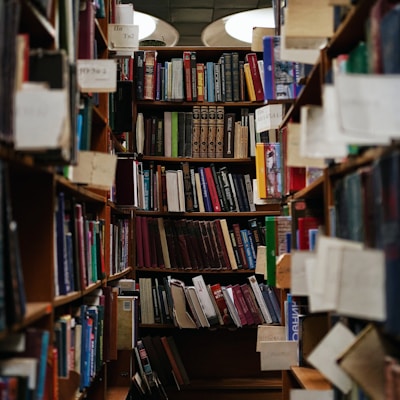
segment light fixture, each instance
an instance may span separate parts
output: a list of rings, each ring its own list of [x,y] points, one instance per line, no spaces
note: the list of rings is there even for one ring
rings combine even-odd
[[[156,42],[160,43],[164,43],[165,46],[172,46],[176,45],[179,39],[179,33],[173,26],[162,20],[145,13],[134,11],[134,24],[139,26],[139,42],[146,43],[152,43]]]
[[[202,40],[205,46],[248,46],[252,41],[252,33],[254,27],[267,27],[272,28],[275,26],[274,17],[274,12],[273,8],[262,8],[241,12],[224,17],[208,25],[202,32]]]

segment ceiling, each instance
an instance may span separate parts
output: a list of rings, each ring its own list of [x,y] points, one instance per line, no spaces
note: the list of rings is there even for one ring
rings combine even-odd
[[[206,26],[214,21],[231,14],[252,9],[271,7],[272,0],[152,0],[133,0],[134,10],[152,15],[169,23],[178,31],[180,36],[177,46],[202,46],[201,33]],[[133,2],[129,0],[121,1],[127,3]]]

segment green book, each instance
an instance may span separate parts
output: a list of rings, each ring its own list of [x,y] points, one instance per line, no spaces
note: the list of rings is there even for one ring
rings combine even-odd
[[[171,157],[178,157],[178,112],[176,111],[172,111],[171,114]]]
[[[265,216],[266,238],[266,249],[267,279],[268,285],[272,287],[276,285],[276,237],[275,220],[275,216]]]

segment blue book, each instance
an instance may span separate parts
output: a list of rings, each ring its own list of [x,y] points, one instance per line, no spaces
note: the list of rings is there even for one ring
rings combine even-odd
[[[240,233],[242,240],[249,269],[255,269],[255,263],[252,252],[250,248],[250,244],[248,236],[248,232],[247,229],[242,229],[241,228]]]
[[[87,305],[81,305],[80,311],[80,315],[79,319],[82,326],[81,341],[81,360],[80,383],[80,387],[81,391],[90,385],[90,360],[91,346],[92,324],[92,320],[89,316],[87,308]]]
[[[210,102],[214,102],[215,100],[215,93],[214,72],[214,62],[210,61],[206,63],[206,76],[207,96],[207,101]]]
[[[201,187],[204,205],[205,211],[208,212],[212,212],[213,210],[212,204],[208,188],[208,186],[205,174],[204,167],[198,167],[198,170],[200,178]]]
[[[298,305],[294,299],[293,301],[292,295],[288,292],[286,303],[287,301],[287,318],[286,322],[287,330],[287,340],[292,341],[298,341],[299,337],[299,309]]]
[[[149,203],[150,205],[150,171],[149,169],[145,169],[143,170],[144,180],[144,210],[150,210]]]

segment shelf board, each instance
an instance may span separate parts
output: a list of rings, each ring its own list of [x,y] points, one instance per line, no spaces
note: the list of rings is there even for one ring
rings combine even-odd
[[[25,327],[30,325],[34,322],[42,318],[43,317],[51,314],[53,308],[50,302],[28,302],[26,305],[26,313],[24,317],[22,322],[17,324],[13,325],[12,330],[17,331]]]
[[[112,281],[117,280],[129,274],[132,270],[132,269],[133,268],[129,267],[124,270],[115,274],[108,276],[107,279],[108,282]]]
[[[282,379],[273,377],[256,377],[254,378],[231,378],[209,379],[195,379],[191,380],[190,384],[182,387],[180,389],[186,391],[197,390],[207,391],[230,390],[282,390]]]
[[[298,199],[308,197],[306,198],[322,197],[324,193],[324,186],[325,176],[323,175],[318,178],[313,182],[309,185],[303,189],[297,192],[293,195],[293,198]]]
[[[243,158],[204,158],[182,157],[175,157],[153,156],[142,156],[141,160],[146,161],[157,161],[167,163],[176,163],[185,162],[196,163],[221,163],[228,164],[226,163],[233,164],[248,164],[254,161],[251,157]]]
[[[248,275],[256,273],[254,269],[239,269],[235,270],[229,269],[224,270],[220,269],[211,269],[213,268],[205,269],[188,269],[184,270],[176,268],[164,268],[136,267],[135,270],[137,272],[161,273],[172,274],[170,273],[177,274],[200,274],[204,275],[209,274],[241,274]]]
[[[196,218],[201,217],[218,218],[241,217],[239,218],[245,217],[249,218],[252,217],[274,215],[280,215],[280,210],[279,208],[272,210],[267,210],[251,212],[173,212],[175,213],[167,212],[148,211],[142,210],[137,210],[135,215],[152,215],[156,216],[177,217],[194,217]],[[274,204],[271,206],[275,206]]]
[[[309,390],[328,390],[332,388],[330,382],[317,370],[313,368],[307,367],[302,367],[292,366],[291,371],[298,382],[302,388]]]
[[[75,291],[65,295],[57,296],[53,302],[54,307],[58,307],[71,302],[80,298],[81,296],[81,292],[77,291]]]
[[[105,196],[101,195],[90,190],[88,186],[79,185],[75,183],[60,175],[56,175],[56,180],[58,185],[62,187],[65,190],[75,193],[75,197],[79,200],[90,202],[94,202],[105,203]]]

